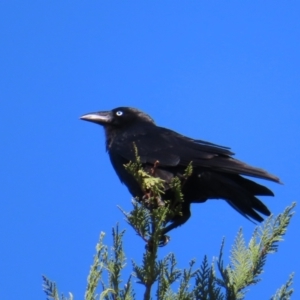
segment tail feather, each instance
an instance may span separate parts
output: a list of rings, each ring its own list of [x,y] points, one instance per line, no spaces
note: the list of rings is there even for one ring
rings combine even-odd
[[[242,205],[244,206],[239,205],[239,203],[235,201],[230,200],[226,200],[227,203],[243,216],[249,220],[253,222],[253,220],[254,220],[258,222],[262,222],[264,220],[255,210],[250,207],[246,206]]]
[[[273,196],[274,194],[269,189],[250,180],[242,177],[238,175],[226,176],[221,175],[223,174],[215,174],[219,184],[219,186],[222,185],[222,189],[218,189],[223,192],[219,197],[225,199],[229,205],[230,205],[241,214],[248,219],[252,219],[258,222],[261,222],[265,219],[258,213],[268,216],[271,214],[268,208],[255,196],[260,195]]]
[[[259,196],[274,196],[274,193],[269,189],[268,188],[253,181],[245,178],[239,175],[232,175],[231,178],[241,187],[254,195]]]
[[[256,210],[257,211],[258,211],[266,216],[270,216],[271,214],[270,210],[269,210],[265,204],[255,197],[253,197],[251,202],[252,206],[252,208]]]

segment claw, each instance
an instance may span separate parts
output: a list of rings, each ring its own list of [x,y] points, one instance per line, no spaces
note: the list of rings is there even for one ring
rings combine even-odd
[[[158,244],[159,247],[163,247],[167,245],[170,241],[170,236],[167,235],[163,235],[163,237],[162,235]],[[145,249],[150,252],[154,251],[153,250],[153,240],[150,238],[147,242],[145,246]]]
[[[159,247],[163,247],[167,245],[169,242],[171,238],[169,238],[171,237],[167,235],[163,235],[160,240],[159,245]]]

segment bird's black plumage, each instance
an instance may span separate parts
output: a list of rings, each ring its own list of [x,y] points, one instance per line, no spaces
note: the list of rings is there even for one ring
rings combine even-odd
[[[233,158],[233,154],[229,148],[183,136],[169,129],[157,126],[150,116],[136,109],[127,107],[121,107],[108,111],[104,111],[83,115],[81,119],[99,124],[104,127],[106,136],[106,147],[112,164],[121,181],[127,186],[133,197],[143,197],[143,191],[135,179],[124,169],[124,164],[135,160],[134,144],[136,146],[144,169],[149,171],[155,162],[159,162],[154,175],[166,180],[164,199],[172,200],[172,194],[168,186],[173,177],[183,175],[189,163],[192,162],[193,172],[183,186],[184,201],[182,205],[182,214],[169,220],[170,224],[164,228],[163,234],[184,223],[190,218],[190,203],[202,203],[209,199],[223,199],[245,217],[261,222],[263,218],[259,213],[268,216],[271,211],[255,196],[273,196],[272,191],[267,188],[241,176],[242,175],[265,179],[280,183],[279,178],[261,169],[253,167]]]

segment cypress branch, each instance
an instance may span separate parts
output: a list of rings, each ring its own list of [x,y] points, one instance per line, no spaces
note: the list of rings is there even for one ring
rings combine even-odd
[[[245,241],[242,229],[238,231],[236,238],[232,247],[228,266],[224,262],[223,253],[225,240],[222,241],[218,259],[210,264],[206,255],[197,269],[195,266],[197,261],[191,260],[187,268],[182,270],[178,268],[175,254],[171,253],[161,259],[158,258],[159,247],[161,243],[161,231],[169,219],[180,212],[180,203],[184,200],[181,190],[183,184],[177,177],[172,181],[171,185],[176,196],[176,204],[164,201],[163,205],[158,205],[165,185],[164,181],[149,174],[142,170],[139,157],[136,162],[132,162],[126,165],[127,170],[133,174],[147,195],[146,199],[132,199],[133,208],[131,212],[126,212],[119,207],[124,215],[127,222],[147,244],[142,257],[142,261],[139,265],[132,259],[132,273],[122,285],[122,271],[127,267],[123,244],[124,231],[120,231],[118,225],[112,230],[113,244],[111,249],[104,244],[104,233],[100,234],[99,241],[96,246],[96,253],[88,277],[88,281],[85,296],[85,300],[94,300],[98,299],[109,300],[128,300],[137,299],[134,290],[134,282],[144,285],[144,299],[148,300],[155,295],[158,300],[181,300],[190,299],[213,300],[233,300],[244,299],[250,287],[259,283],[268,255],[278,251],[279,244],[283,239],[294,212],[295,203],[291,204],[277,217],[271,216],[260,226],[255,229],[249,242]],[[55,283],[43,275],[43,289],[46,294],[47,300],[73,300],[73,295],[69,293],[69,298],[60,297]],[[286,300],[291,298],[293,291],[292,287],[293,279],[292,273],[287,282],[272,296],[271,300]],[[190,176],[192,169],[191,163],[183,176]],[[173,287],[177,285],[177,290]]]

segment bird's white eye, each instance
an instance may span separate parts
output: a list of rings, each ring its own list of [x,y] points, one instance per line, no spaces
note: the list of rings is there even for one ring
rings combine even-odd
[[[121,111],[117,111],[116,114],[118,116],[120,116],[124,113]]]

